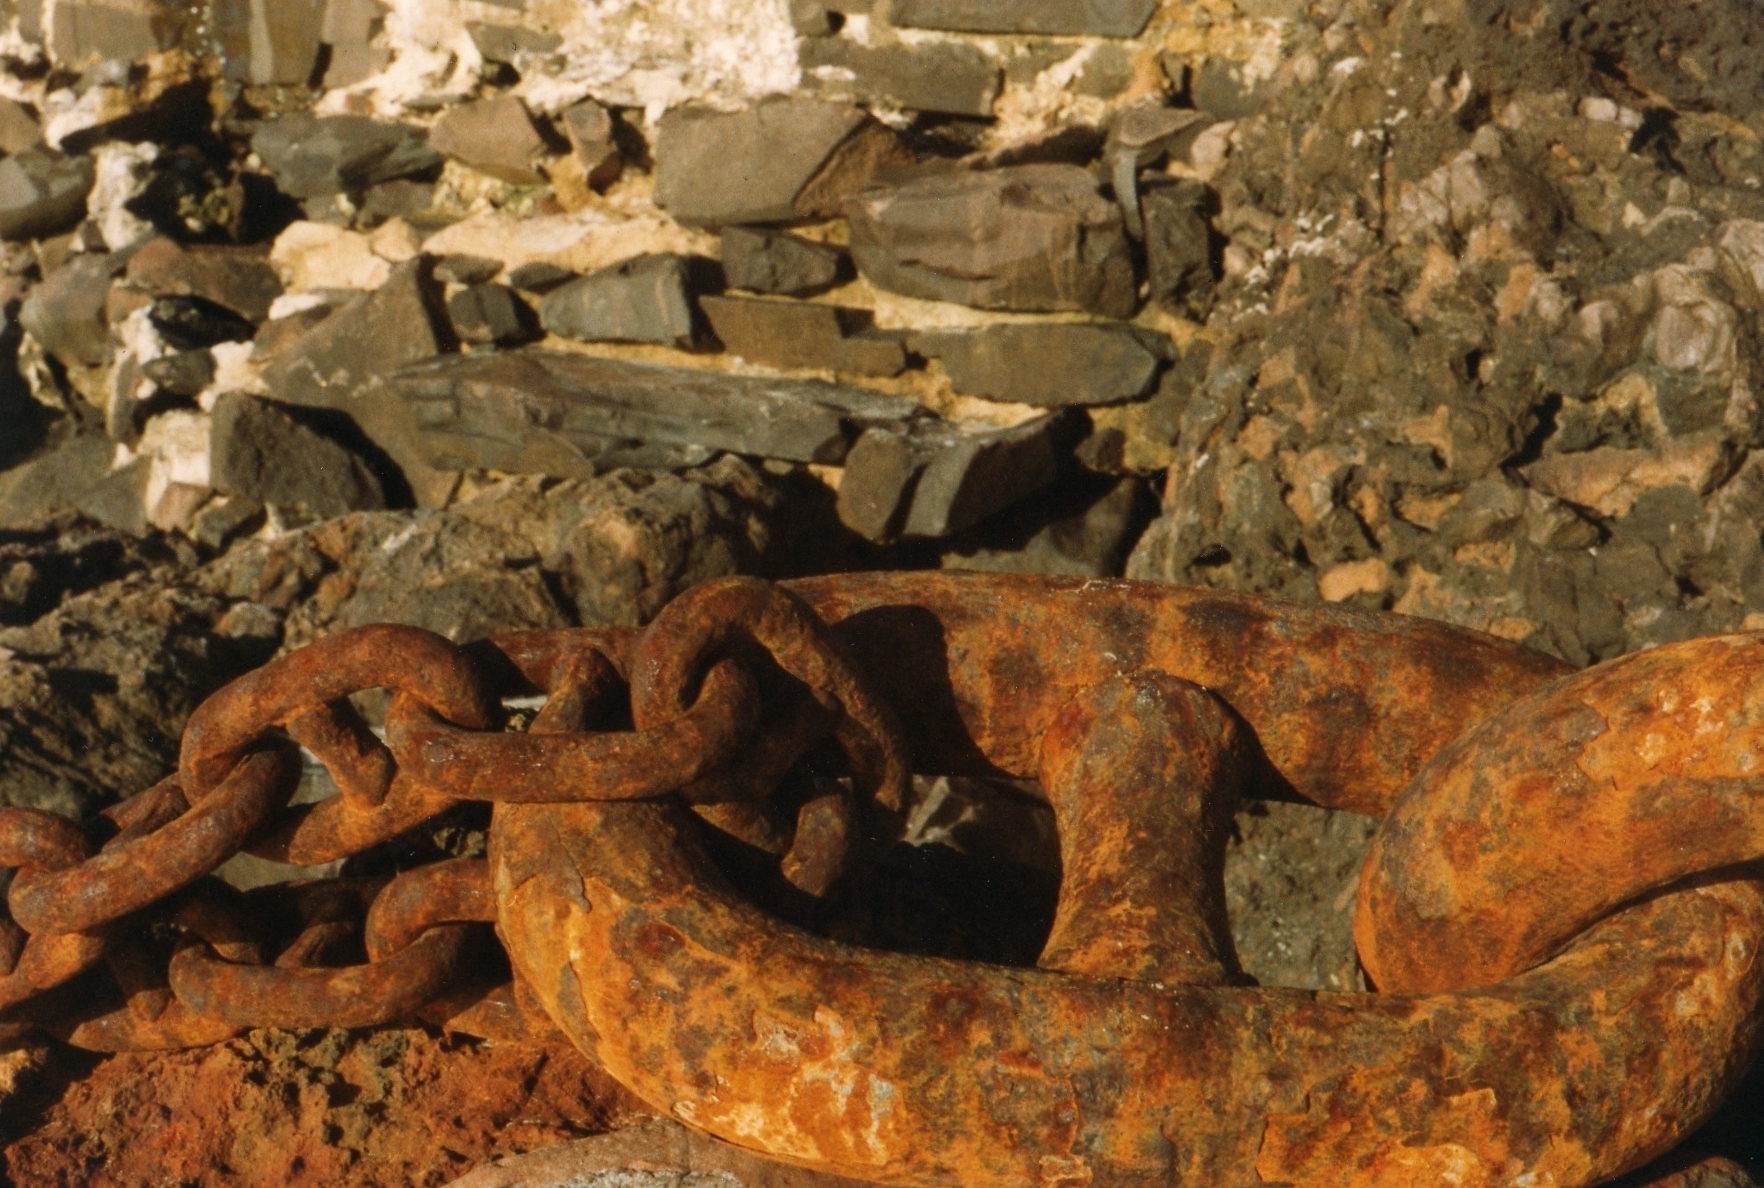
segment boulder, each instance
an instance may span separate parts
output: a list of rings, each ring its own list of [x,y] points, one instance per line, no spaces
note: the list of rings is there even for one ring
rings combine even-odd
[[[717,451],[800,462],[839,463],[860,426],[905,420],[919,412],[917,401],[815,380],[771,379],[549,351],[527,350],[445,358],[392,375],[389,388],[412,409],[430,465],[444,469],[481,468],[582,478],[615,466],[672,469],[698,464]]]
[[[627,341],[690,348],[697,336],[692,300],[692,265],[688,257],[667,253],[642,255],[583,276],[547,294],[540,308],[541,323],[548,332],[579,341]]]
[[[993,309],[1033,312],[1080,310],[1115,317],[1129,317],[1138,306],[1133,260],[1119,207],[1102,197],[1091,174],[1075,165],[1018,165],[995,170],[930,173],[896,186],[872,188],[848,202],[852,252],[860,272],[876,286],[910,296]]]
[[[824,304],[755,298],[705,296],[699,300],[713,330],[728,352],[753,363],[782,368],[822,369],[871,376],[895,376],[905,369],[907,363],[901,335],[869,329],[869,312]]]
[[[760,227],[726,226],[721,233],[721,258],[726,284],[732,288],[785,296],[803,296],[832,287],[840,278],[847,256],[836,248],[781,231]]]
[[[888,20],[898,27],[937,29],[972,33],[1023,34],[1133,38],[1143,30],[1158,6],[1158,0],[894,0]]]
[[[679,107],[662,118],[657,130],[655,201],[686,225],[719,226],[732,223],[771,223],[837,216],[845,196],[859,192],[878,169],[911,161],[896,135],[855,106],[804,98],[772,98],[733,114],[697,107]]]
[[[378,122],[358,115],[316,116],[296,113],[265,124],[252,136],[251,145],[284,192],[299,199],[317,198],[339,193],[356,193],[392,179],[407,178],[439,167],[443,160],[421,129],[406,125]]]
[[[1065,463],[1077,433],[1076,423],[1060,412],[1008,428],[992,429],[923,422],[907,426],[877,426],[866,431],[849,452],[838,491],[838,513],[842,522],[871,541],[884,542],[903,537],[943,537],[971,526],[1053,481]]]
[[[799,49],[799,59],[805,74],[817,79],[824,92],[868,104],[882,104],[914,110],[990,119],[1002,77],[999,66],[974,45],[956,43],[898,44],[871,46],[842,38],[804,38]]]
[[[45,148],[27,148],[0,161],[0,239],[12,240],[50,237],[72,228],[86,216],[86,198],[94,183],[95,167],[91,158],[83,155],[69,157]]]
[[[997,400],[1051,407],[1104,404],[1140,398],[1151,391],[1159,369],[1175,355],[1168,336],[1135,326],[1055,323],[999,324],[976,330],[929,331],[913,334],[908,345],[915,353],[940,359],[957,392]]]
[[[504,95],[468,103],[448,109],[429,131],[429,143],[436,150],[479,171],[517,185],[543,185],[547,179],[542,165],[550,150],[519,97]]]
[[[355,510],[379,509],[385,505],[384,493],[374,473],[357,454],[309,427],[272,402],[242,393],[222,393],[212,411],[210,470],[212,487],[224,495],[274,506],[303,509],[310,516],[331,517]]]

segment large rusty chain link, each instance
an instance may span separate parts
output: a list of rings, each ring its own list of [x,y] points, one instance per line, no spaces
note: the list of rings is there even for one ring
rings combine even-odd
[[[1718,1108],[1755,1056],[1764,1017],[1764,636],[1736,635],[1672,645],[1581,672],[1494,638],[1413,618],[1130,582],[897,573],[770,583],[728,578],[688,591],[644,629],[521,632],[462,647],[415,627],[377,626],[342,632],[275,660],[211,696],[188,721],[176,774],[81,825],[36,810],[0,809],[0,866],[12,872],[0,934],[0,1031],[40,1027],[93,1050],[172,1048],[218,1042],[252,1027],[361,1027],[414,1018],[473,1034],[575,1044],[653,1107],[717,1137],[814,1170],[902,1185],[1506,1185],[1561,1188],[1602,1183],[1668,1150]],[[1035,970],[867,951],[784,924],[742,897],[706,855],[706,826],[768,856],[798,893],[826,897],[849,871],[865,813],[902,811],[915,773],[1037,780],[1057,821],[1063,871],[1056,919]],[[1238,966],[1223,902],[1224,837],[1242,796],[1280,796],[1383,817],[1362,875],[1354,937],[1374,993],[1335,994],[1256,986]],[[213,874],[238,852],[304,867],[350,860],[471,801],[493,804],[487,857],[450,858],[385,876],[308,879],[238,892]],[[328,770],[338,794],[296,806],[301,747]],[[373,689],[389,693],[379,733],[350,699]],[[524,729],[509,728],[508,698],[543,698]]]

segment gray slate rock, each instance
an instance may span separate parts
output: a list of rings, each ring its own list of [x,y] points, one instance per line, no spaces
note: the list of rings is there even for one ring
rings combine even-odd
[[[1160,367],[1174,356],[1174,347],[1166,335],[1134,326],[1049,323],[996,325],[972,331],[932,331],[913,334],[908,346],[916,353],[940,359],[959,393],[1047,407],[1105,404],[1140,398],[1150,391]]]
[[[15,100],[0,98],[0,152],[10,155],[22,152],[39,144],[42,137],[39,121],[29,108]]]
[[[310,80],[317,65],[325,18],[325,4],[312,0],[215,0],[211,9],[211,23],[222,52],[225,78],[238,82],[255,85],[304,85]]]
[[[839,463],[863,426],[904,420],[920,412],[916,401],[816,380],[773,379],[537,350],[450,357],[407,369],[391,377],[390,389],[412,408],[430,464],[443,469],[483,468],[584,478],[616,465],[668,470],[699,463],[716,451],[801,462]]]
[[[895,26],[981,33],[1064,35],[1130,38],[1140,34],[1158,7],[1158,0],[895,0],[888,17]]]
[[[728,287],[775,295],[804,296],[829,288],[839,280],[845,255],[836,248],[781,231],[758,227],[728,226],[721,233],[721,258]]]
[[[1110,131],[1103,155],[1103,165],[1125,214],[1127,229],[1136,240],[1145,238],[1137,183],[1142,167],[1152,165],[1168,154],[1178,154],[1192,145],[1201,132],[1215,121],[1203,112],[1142,103],[1120,113]]]
[[[614,117],[606,108],[592,100],[585,100],[568,108],[560,115],[573,152],[584,167],[587,183],[594,188],[603,188],[618,178],[623,162],[617,143]]]
[[[866,46],[840,37],[805,38],[799,46],[799,61],[805,74],[818,79],[823,92],[868,104],[882,103],[918,111],[989,118],[1001,84],[1001,68],[975,46],[959,43]]]
[[[506,344],[529,340],[535,336],[535,320],[530,309],[507,286],[488,284],[473,284],[455,293],[448,299],[447,310],[452,327],[461,341],[481,345]]]
[[[177,42],[186,18],[180,7],[160,0],[68,0],[55,6],[50,24],[48,49],[59,63],[76,67],[84,66],[95,60],[130,62],[169,48]]]
[[[96,177],[92,158],[83,155],[71,157],[43,148],[30,148],[0,160],[0,239],[44,238],[69,230],[85,217],[87,196]]]
[[[124,269],[127,258],[119,254],[85,254],[72,257],[30,292],[19,311],[19,323],[49,352],[65,364],[90,367],[102,365],[111,359],[115,349],[108,332],[106,306],[113,279]]]
[[[586,275],[547,294],[540,308],[540,319],[546,331],[579,341],[616,341],[652,343],[688,349],[696,339],[690,260],[685,256],[664,253],[638,256]]]
[[[405,406],[384,392],[383,378],[401,366],[432,357],[452,348],[452,336],[439,309],[439,294],[422,256],[395,267],[388,281],[377,290],[357,296],[277,356],[265,367],[264,378],[270,398],[289,403],[336,409],[346,413],[369,439],[396,463],[419,505],[444,502],[454,486],[456,476],[434,472],[427,464]]]
[[[911,296],[992,309],[1040,312],[1079,310],[1126,318],[1138,307],[1133,262],[1119,207],[1102,197],[1091,174],[1075,165],[1021,165],[983,172],[956,171],[927,174],[897,186],[871,189],[848,202],[853,257],[864,276],[880,287]]]
[[[374,0],[327,0],[320,39],[330,47],[330,57],[323,84],[327,89],[351,86],[381,71],[391,61],[391,48],[370,44],[383,28],[388,8]]]
[[[522,291],[543,294],[574,278],[576,273],[549,262],[535,261],[510,270],[508,280],[511,286]]]
[[[1140,195],[1140,206],[1145,228],[1145,247],[1150,299],[1188,314],[1196,320],[1204,320],[1212,305],[1215,279],[1212,259],[1211,228],[1205,213],[1208,196],[1204,185],[1195,181],[1147,187]]]
[[[216,490],[226,495],[276,506],[301,507],[310,515],[326,518],[350,511],[384,508],[385,496],[375,475],[358,455],[301,423],[273,402],[238,392],[220,395],[212,413],[211,482]]]
[[[154,297],[195,297],[214,303],[257,325],[266,319],[270,306],[283,290],[279,277],[262,250],[218,245],[181,245],[168,238],[157,238],[141,246],[129,259],[125,275],[130,286]]]
[[[548,143],[536,127],[523,102],[511,94],[470,102],[447,110],[430,129],[429,140],[434,149],[479,171],[517,185],[542,185],[548,180],[540,164],[549,153]]]
[[[1133,530],[1147,522],[1157,502],[1143,479],[1132,477],[1114,479],[1097,475],[1078,475],[1043,489],[951,541],[941,560],[942,568],[1001,573],[1019,573],[1090,577],[1119,577],[1133,542]]]
[[[906,368],[906,355],[902,335],[870,330],[868,312],[823,304],[754,298],[705,296],[699,300],[713,330],[728,352],[754,363],[783,368],[825,369],[867,376],[895,376]]]
[[[116,455],[115,443],[103,433],[68,433],[51,441],[33,458],[0,472],[0,528],[24,528],[41,524],[61,513],[82,510],[104,525],[139,536],[147,527],[139,493],[133,500],[132,515],[120,505],[95,515],[89,503],[95,491],[112,479],[112,465]]]
[[[558,49],[563,39],[556,33],[513,25],[496,24],[473,21],[466,24],[466,29],[474,44],[486,59],[493,62],[514,63],[523,54],[546,54]]]
[[[747,110],[730,113],[695,107],[678,108],[663,117],[657,128],[655,200],[677,220],[688,225],[718,226],[734,223],[772,223],[837,216],[845,197],[860,191],[878,169],[911,161],[895,134],[854,106],[812,99],[783,97],[764,100]]]
[[[174,395],[194,397],[212,382],[216,371],[216,362],[211,350],[199,349],[180,352],[149,361],[141,365],[141,373],[162,390]]]
[[[404,178],[441,166],[442,158],[421,129],[402,124],[382,123],[361,116],[345,115],[318,117],[293,113],[262,126],[252,137],[251,145],[284,192],[301,199],[362,191],[383,182]]]
[[[467,285],[475,285],[491,281],[503,269],[503,262],[497,259],[460,253],[454,253],[444,257],[436,264],[434,275],[438,280]]]
[[[1008,429],[970,429],[939,423],[921,423],[905,427],[880,426],[867,430],[850,451],[838,492],[838,512],[842,522],[868,539],[882,543],[901,537],[942,537],[960,531],[1005,508],[1056,479],[1070,452],[1077,430],[1074,420],[1057,412]]]

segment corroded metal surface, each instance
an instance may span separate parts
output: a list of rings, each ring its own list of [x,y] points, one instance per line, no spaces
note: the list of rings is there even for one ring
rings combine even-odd
[[[1764,654],[1751,636],[1679,644],[1579,674],[1508,643],[1417,619],[1126,582],[909,574],[708,583],[679,598],[645,630],[525,632],[460,647],[412,627],[358,628],[281,658],[217,694],[192,717],[177,775],[80,829],[41,814],[0,812],[0,864],[16,868],[0,943],[0,1025],[41,1024],[84,1046],[151,1048],[210,1043],[250,1026],[365,1026],[411,1016],[496,1037],[568,1037],[654,1107],[731,1143],[826,1174],[905,1185],[1595,1185],[1666,1151],[1718,1106],[1754,1054],[1764,990],[1764,888],[1751,865],[1764,851],[1752,803]],[[1036,970],[858,950],[783,924],[741,897],[706,855],[707,826],[775,863],[775,878],[812,900],[838,890],[871,815],[903,807],[912,773],[1033,778],[1055,810],[1064,870],[1056,919]],[[1364,876],[1356,936],[1380,994],[1325,994],[1246,985],[1231,944],[1220,873],[1233,807],[1244,796],[1296,797],[1388,817]],[[470,799],[495,802],[489,857],[422,866],[389,880],[329,880],[234,894],[204,876],[237,850],[309,865],[359,853]],[[342,794],[287,810],[295,770],[285,736],[330,767]],[[41,991],[103,973],[112,999],[82,1014]],[[382,742],[347,699],[370,687],[391,691]],[[526,731],[504,729],[503,697],[545,697]],[[498,988],[485,961],[493,919],[516,978]]]

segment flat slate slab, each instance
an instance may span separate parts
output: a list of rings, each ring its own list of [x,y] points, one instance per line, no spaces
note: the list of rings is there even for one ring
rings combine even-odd
[[[402,370],[389,378],[389,388],[411,408],[430,465],[443,469],[480,468],[581,478],[618,466],[669,469],[700,464],[717,451],[806,463],[839,464],[865,427],[906,421],[923,410],[912,400],[821,381],[732,375],[718,371],[673,367],[544,350],[445,357]]]
[[[1099,405],[1140,398],[1150,391],[1159,369],[1176,354],[1167,336],[1137,326],[1052,323],[994,325],[979,330],[918,332],[908,340],[912,351],[941,360],[958,393],[1047,407]]]
[[[1157,0],[895,0],[888,19],[896,26],[979,33],[1066,35],[1130,38],[1141,33],[1159,5]]]

